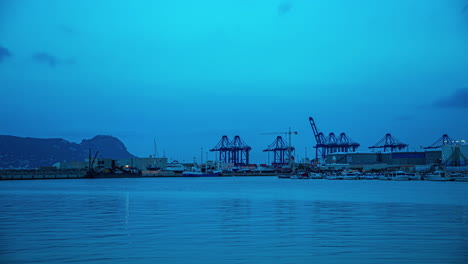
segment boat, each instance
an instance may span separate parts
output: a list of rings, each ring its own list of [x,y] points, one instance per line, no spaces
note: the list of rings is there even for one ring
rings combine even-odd
[[[389,177],[391,180],[400,181],[417,180],[419,180],[419,178],[416,174],[412,173],[407,173],[403,171],[397,171],[389,173]]]
[[[300,173],[288,175],[279,175],[278,178],[282,178],[299,179],[323,179],[323,177],[321,173],[313,172],[302,172],[304,173]]]
[[[283,175],[278,175],[278,178],[283,179],[288,179],[292,176],[290,175],[285,174]]]
[[[424,181],[425,180],[432,181],[445,181],[454,180],[447,177],[446,178],[446,173],[443,171],[437,170],[439,171],[435,171],[432,173],[427,174],[423,176]]]
[[[184,176],[189,177],[214,177],[221,176],[221,172],[210,172],[192,171],[185,171],[181,174]]]
[[[312,179],[323,179],[323,175],[321,173],[315,172],[310,172],[309,174],[309,178]]]
[[[177,173],[181,173],[185,171],[186,171],[186,167],[182,164],[181,164],[176,161],[174,161],[166,166],[162,171],[166,171]]]
[[[455,181],[464,182],[468,182],[468,177],[464,176],[460,177],[455,177],[451,180]]]
[[[333,174],[331,175],[326,176],[326,179],[329,180],[341,180],[344,178],[342,177],[344,176],[340,175]]]
[[[453,173],[449,175],[449,178],[454,181],[467,182],[468,182],[468,175],[460,173]]]
[[[359,172],[344,172],[342,175],[342,179],[345,180],[355,180],[359,179],[362,174]]]
[[[419,173],[406,173],[406,175],[409,179],[410,180],[421,180],[421,177]]]
[[[304,172],[302,173],[293,174],[288,178],[293,179],[310,179],[309,174],[306,172]]]
[[[375,177],[379,180],[391,180],[391,178],[386,174],[379,174]]]
[[[151,165],[147,166],[147,170],[152,171],[159,171],[161,168],[153,164],[154,165]]]
[[[359,177],[361,180],[372,180],[377,179],[376,176],[377,175],[369,174],[364,174]]]

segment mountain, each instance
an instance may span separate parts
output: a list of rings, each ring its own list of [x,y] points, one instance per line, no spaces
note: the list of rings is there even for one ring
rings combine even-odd
[[[0,168],[8,169],[9,168],[35,168],[47,166],[51,166],[57,162],[68,161],[82,161],[88,157],[90,147],[94,155],[95,151],[99,151],[98,157],[103,158],[122,159],[134,157],[134,155],[130,154],[123,143],[117,138],[110,136],[98,135],[91,139],[85,139],[79,144],[71,142],[58,138],[48,139],[10,136],[0,135]]]

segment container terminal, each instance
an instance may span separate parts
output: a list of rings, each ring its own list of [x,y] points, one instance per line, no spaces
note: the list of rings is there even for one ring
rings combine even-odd
[[[53,167],[41,168],[34,170],[0,170],[0,179],[80,178],[90,176],[90,172],[101,177],[172,177],[195,176],[269,176],[286,174],[299,171],[317,173],[326,173],[330,174],[343,171],[366,172],[377,172],[400,171],[424,173],[429,173],[441,169],[448,172],[464,174],[468,172],[468,146],[465,140],[456,140],[445,134],[431,144],[423,147],[421,151],[407,151],[408,144],[401,141],[389,133],[385,135],[373,145],[368,147],[369,151],[359,151],[360,144],[352,139],[345,133],[341,133],[337,136],[333,132],[327,135],[319,130],[314,119],[309,116],[309,122],[314,140],[315,158],[301,162],[295,162],[293,153],[295,149],[292,145],[291,135],[296,135],[297,131],[288,131],[262,134],[267,135],[277,135],[272,143],[264,148],[263,152],[272,153],[273,159],[270,164],[251,164],[250,159],[250,153],[252,149],[238,134],[231,139],[225,134],[210,151],[216,153],[215,161],[205,161],[189,163],[168,162],[168,158],[151,155],[145,158],[113,159],[91,157],[91,149],[88,159],[81,161],[68,161],[57,163]],[[278,134],[283,134],[289,136],[287,140]]]

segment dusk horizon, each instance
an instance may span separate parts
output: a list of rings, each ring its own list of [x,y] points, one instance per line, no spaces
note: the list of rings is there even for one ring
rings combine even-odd
[[[252,154],[255,162],[264,162],[266,156],[261,151],[274,140],[274,136],[259,135],[268,132],[298,131],[292,142],[301,157],[307,147],[311,155],[315,141],[308,122],[308,116],[315,117],[319,130],[327,134],[344,132],[360,144],[362,152],[388,133],[410,145],[410,151],[432,143],[444,133],[458,140],[468,139],[468,124],[462,120],[468,113],[468,18],[463,1],[395,1],[381,5],[368,0],[353,4],[338,0],[323,3],[303,1],[229,1],[222,3],[210,0],[193,3],[189,1],[137,1],[133,3],[113,1],[111,9],[105,2],[81,1],[73,5],[53,0],[46,5],[33,1],[1,1],[0,84],[2,109],[0,134],[27,137],[53,138],[60,137],[74,142],[101,134],[119,137],[136,156],[146,156],[153,153],[153,138],[157,141],[159,150],[178,160],[191,160],[203,149],[212,148],[223,135],[240,136],[253,148]]]

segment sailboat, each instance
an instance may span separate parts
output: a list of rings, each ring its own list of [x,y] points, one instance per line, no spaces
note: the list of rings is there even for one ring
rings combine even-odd
[[[156,159],[154,159],[153,164],[152,164],[148,166],[147,165],[147,170],[152,170],[154,171],[162,169],[160,167],[156,165]],[[157,158],[158,156],[157,148],[155,139],[153,139],[154,151],[153,158]]]

